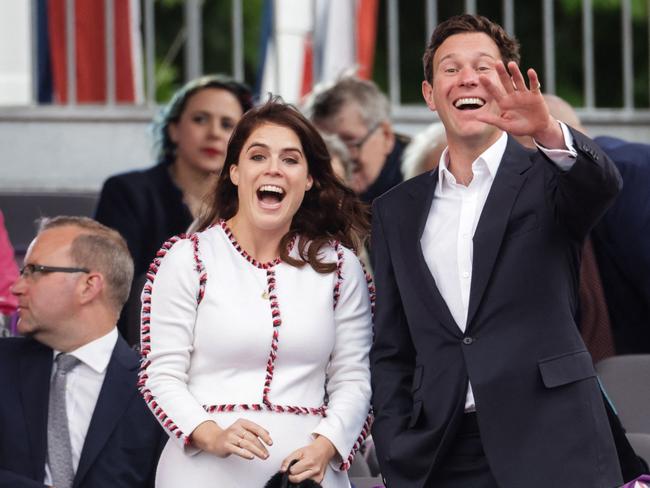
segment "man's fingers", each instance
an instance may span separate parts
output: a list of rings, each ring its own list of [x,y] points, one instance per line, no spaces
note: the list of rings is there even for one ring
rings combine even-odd
[[[515,62],[508,62],[508,69],[509,69],[512,81],[516,89],[521,92],[525,91],[527,89],[524,78],[519,68]]]
[[[538,76],[534,69],[531,68],[527,70],[527,72],[528,77],[531,91],[538,93],[541,93],[541,84],[539,80]]]
[[[505,66],[502,62],[498,62],[495,66],[496,71],[502,86],[506,94],[510,94],[515,91],[515,87],[512,79],[508,73]]]
[[[480,114],[476,114],[476,120],[492,125],[502,130],[506,130],[506,129],[503,123],[504,122],[502,118],[489,112],[485,112]]]
[[[486,76],[479,76],[479,81],[483,87],[487,90],[491,97],[499,104],[505,94]]]

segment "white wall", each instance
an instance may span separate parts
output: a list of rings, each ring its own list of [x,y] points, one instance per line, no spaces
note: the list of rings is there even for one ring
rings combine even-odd
[[[152,140],[148,132],[150,115],[129,120],[59,120],[46,118],[9,120],[0,118],[0,191],[49,190],[96,191],[107,177],[115,173],[150,166],[153,161]]]
[[[31,2],[26,0],[2,0],[0,8],[0,30],[2,42],[0,42],[0,105],[27,104],[31,102],[31,71],[30,8]]]
[[[98,191],[106,178],[114,173],[150,166],[153,162],[152,140],[148,130],[153,110],[138,108],[132,110],[99,108],[84,110],[80,108],[69,110],[55,107],[42,108],[0,110],[0,192],[43,191],[67,190],[72,191]],[[602,135],[613,135],[632,141],[650,143],[650,123],[623,123],[586,120],[586,126],[591,136]],[[407,134],[414,134],[436,119],[433,113],[423,112],[415,116],[396,116],[395,130]]]

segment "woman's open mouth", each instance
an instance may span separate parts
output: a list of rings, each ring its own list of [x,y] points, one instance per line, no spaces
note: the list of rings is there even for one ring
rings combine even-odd
[[[262,185],[257,189],[256,193],[258,200],[263,208],[271,209],[275,209],[280,207],[281,203],[284,198],[286,193],[284,189],[276,185]]]

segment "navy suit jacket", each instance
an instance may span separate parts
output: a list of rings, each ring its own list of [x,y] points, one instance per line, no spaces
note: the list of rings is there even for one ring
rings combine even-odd
[[[376,285],[375,338],[371,353],[373,404],[376,416],[372,431],[382,472],[391,488],[425,488],[456,434],[463,409],[469,379],[472,383],[481,438],[492,473],[502,488],[611,488],[622,483],[618,461],[595,372],[574,320],[577,303],[578,269],[582,241],[620,189],[620,175],[594,142],[573,131],[578,158],[570,171],[563,172],[538,151],[528,151],[510,137],[473,237],[473,270],[465,334],[456,324],[425,262],[420,241],[434,197],[438,175],[436,171],[409,180],[374,201],[372,242]]]
[[[74,488],[135,488],[152,486],[163,437],[162,430],[139,394],[136,386],[139,363],[139,356],[119,337],[110,360],[85,441],[74,482]],[[43,487],[44,469],[47,452],[47,427],[49,390],[53,357],[52,350],[32,339],[24,338],[0,338],[0,470],[0,488],[24,488]]]
[[[610,137],[599,137],[594,140],[611,158],[620,172],[623,180],[623,189],[598,225],[594,229],[592,236],[610,316],[617,354],[650,353],[650,145],[630,142]]]

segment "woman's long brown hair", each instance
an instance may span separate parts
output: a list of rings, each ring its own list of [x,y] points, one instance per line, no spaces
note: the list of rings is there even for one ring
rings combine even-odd
[[[280,258],[288,264],[298,267],[308,264],[319,273],[329,273],[336,270],[336,262],[322,262],[320,251],[333,240],[359,253],[369,232],[369,210],[348,187],[343,184],[333,173],[330,156],[322,137],[312,125],[295,107],[274,99],[245,113],[235,128],[228,144],[226,158],[208,209],[199,221],[198,230],[203,230],[220,220],[232,218],[238,212],[238,197],[237,188],[230,179],[230,167],[237,164],[244,145],[254,130],[265,124],[279,125],[292,130],[300,139],[313,183],[312,188],[306,192],[301,205],[294,216],[288,233],[283,236],[280,245]],[[289,243],[295,237],[300,237],[298,247],[300,260],[289,256]]]

